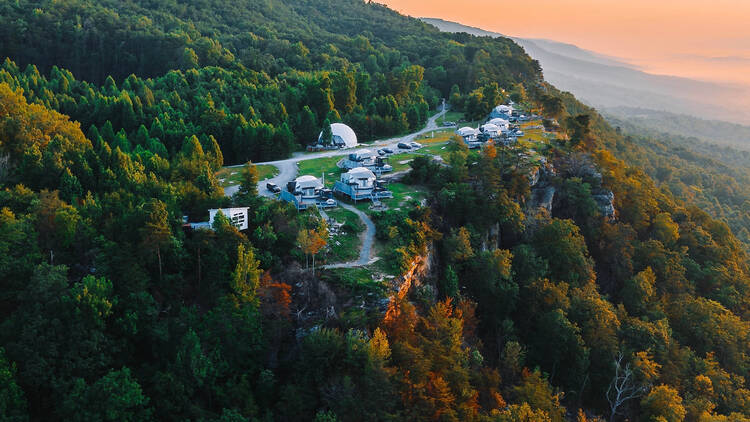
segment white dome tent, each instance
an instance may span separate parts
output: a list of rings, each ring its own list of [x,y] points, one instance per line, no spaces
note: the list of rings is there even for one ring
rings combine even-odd
[[[355,133],[348,125],[341,123],[333,123],[330,125],[333,144],[342,148],[350,148],[355,147],[359,144]],[[324,140],[322,139],[323,133],[321,130],[318,142],[320,144],[324,144]]]
[[[474,135],[474,136],[478,134],[479,130],[469,127],[463,127],[459,129],[455,132],[460,136],[465,137]]]
[[[319,189],[323,188],[323,183],[317,178],[313,176],[309,175],[304,175],[295,179],[295,184],[296,190],[313,189]]]
[[[509,121],[501,118],[493,118],[487,123],[497,126],[501,129],[505,130],[508,129],[509,125]]]
[[[370,187],[375,183],[376,177],[374,173],[370,170],[366,168],[362,167],[359,167],[352,169],[348,172],[341,175],[341,181],[347,184],[355,184],[361,187]]]

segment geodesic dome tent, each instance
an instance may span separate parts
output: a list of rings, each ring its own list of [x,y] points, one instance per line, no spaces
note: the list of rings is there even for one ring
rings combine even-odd
[[[343,148],[350,148],[358,145],[358,141],[355,132],[348,126],[342,123],[332,123],[330,126],[331,128],[333,144]],[[323,144],[326,142],[322,139],[323,133],[321,130],[318,142],[319,144]]]

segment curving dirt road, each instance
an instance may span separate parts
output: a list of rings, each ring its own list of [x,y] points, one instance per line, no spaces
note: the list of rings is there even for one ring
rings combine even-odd
[[[331,264],[323,266],[322,268],[330,269],[335,268],[351,268],[361,266],[365,266],[374,261],[370,259],[372,252],[372,248],[375,240],[376,228],[374,224],[367,214],[349,204],[339,202],[339,206],[355,213],[366,226],[366,232],[361,236],[362,246],[358,260],[344,263]]]

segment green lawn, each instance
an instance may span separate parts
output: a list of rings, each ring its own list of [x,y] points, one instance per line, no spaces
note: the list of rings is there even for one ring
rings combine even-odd
[[[348,262],[356,260],[359,256],[361,245],[359,234],[365,230],[365,226],[356,214],[348,210],[341,208],[336,208],[326,212],[328,216],[334,219],[338,222],[344,224],[338,234],[329,239],[329,248],[326,257],[327,263],[333,263]]]
[[[231,168],[225,167],[219,170],[216,174],[216,176],[220,181],[222,187],[234,186],[240,183],[241,179],[241,171],[245,168],[244,167],[233,167]],[[257,165],[256,168],[258,170],[259,180],[264,180],[276,176],[279,172],[277,167],[270,165]]]
[[[322,174],[325,173],[325,185],[328,187],[332,187],[339,177],[342,171],[335,165],[345,156],[341,156],[337,157],[327,157],[311,160],[306,160],[298,162],[298,166],[299,170],[298,175],[311,175],[318,178],[321,178]]]
[[[427,191],[424,187],[404,184],[405,183],[388,183],[388,188],[393,194],[393,198],[383,199],[382,202],[384,204],[390,209],[409,207],[412,201],[420,201],[427,197]],[[361,201],[353,205],[360,210],[370,215],[374,212],[370,210],[371,202],[369,201]]]
[[[436,122],[438,126],[442,126],[445,121],[450,121],[455,123],[457,122],[465,116],[463,112],[453,111],[448,111],[445,115],[437,119]]]
[[[364,295],[368,293],[373,293],[381,295],[387,290],[387,282],[373,280],[372,273],[372,268],[366,267],[360,267],[356,268],[347,268],[331,269],[326,271],[321,278],[327,282],[350,291],[353,296]]]
[[[455,130],[451,128],[452,129],[440,129],[418,136],[415,140],[420,143],[425,145],[430,144],[448,142],[455,134]]]

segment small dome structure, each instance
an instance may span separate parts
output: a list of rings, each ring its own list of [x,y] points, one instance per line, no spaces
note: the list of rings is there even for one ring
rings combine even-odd
[[[351,148],[358,145],[358,141],[355,133],[348,125],[341,123],[332,123],[330,126],[332,134],[332,138],[333,144],[343,148]],[[325,143],[322,138],[324,132],[320,132],[318,143],[321,144]]]
[[[476,129],[469,127],[463,127],[459,129],[456,132],[458,135],[463,137],[471,135],[476,135],[478,131]]]
[[[498,132],[500,131],[500,127],[497,126],[497,125],[490,123],[483,125],[481,128],[483,132]]]
[[[309,175],[304,175],[295,179],[295,190],[314,189],[319,189],[323,188],[323,183],[317,178],[313,176]]]
[[[507,129],[509,126],[509,121],[501,118],[493,118],[487,123],[495,125],[501,128]]]
[[[513,107],[509,105],[499,105],[493,109],[490,115],[490,118],[501,118],[505,119],[510,117],[513,112]]]
[[[376,177],[374,173],[370,170],[364,167],[358,167],[352,169],[348,172],[341,175],[342,182],[347,183],[356,183],[359,181],[365,181],[371,183],[375,181]]]

